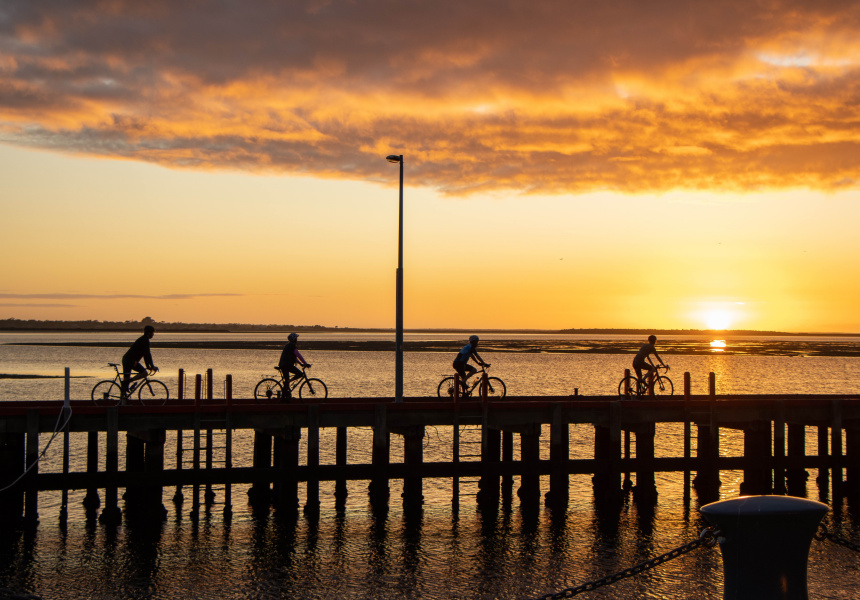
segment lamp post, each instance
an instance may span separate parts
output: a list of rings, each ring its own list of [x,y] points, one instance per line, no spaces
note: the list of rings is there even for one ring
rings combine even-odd
[[[400,169],[399,200],[398,260],[396,275],[396,345],[395,368],[395,402],[403,402],[403,163],[403,155],[390,155],[385,158],[392,163],[399,163]]]

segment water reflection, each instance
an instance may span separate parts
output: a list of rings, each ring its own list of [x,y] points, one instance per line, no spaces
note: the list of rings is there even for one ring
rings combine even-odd
[[[722,352],[726,349],[727,345],[725,340],[714,340],[710,342],[710,347],[712,351],[717,352]]]

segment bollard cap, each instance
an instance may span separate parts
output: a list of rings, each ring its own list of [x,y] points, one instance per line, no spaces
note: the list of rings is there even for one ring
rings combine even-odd
[[[830,508],[825,504],[810,499],[789,496],[771,495],[760,495],[756,496],[743,496],[736,498],[719,501],[701,507],[700,512],[707,516],[724,516],[764,514],[771,515],[825,514]]]

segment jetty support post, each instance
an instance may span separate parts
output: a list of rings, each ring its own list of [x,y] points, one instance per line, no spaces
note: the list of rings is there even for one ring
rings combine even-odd
[[[404,437],[404,464],[408,466],[408,475],[404,478],[402,496],[405,509],[413,509],[419,507],[423,504],[423,479],[420,473],[423,462],[423,449],[425,433],[425,427],[418,425],[401,428],[398,432]]]
[[[176,470],[179,471],[183,469],[183,430],[176,430]],[[177,384],[177,402],[183,403],[185,392],[185,370],[180,368],[178,371]],[[172,501],[177,505],[182,503],[184,499],[182,489],[183,487],[181,483],[177,483]]]
[[[829,469],[829,446],[828,425],[826,423],[817,425],[817,454],[818,458],[817,462],[818,474],[816,480],[818,486],[819,500],[825,503],[829,501],[830,476]]]
[[[269,431],[264,429],[255,429],[254,433],[252,466],[256,473],[260,473],[269,469],[272,465],[272,459],[273,437]],[[270,485],[268,481],[264,481],[259,477],[255,477],[254,481],[248,490],[249,503],[255,508],[261,508],[268,505],[270,498]]]
[[[127,473],[151,474],[158,476],[164,472],[164,449],[166,437],[165,429],[153,429],[140,431],[130,431],[126,433],[126,469]],[[134,516],[153,517],[162,519],[166,517],[167,512],[162,503],[163,488],[159,483],[144,485],[129,484],[123,496],[127,514],[130,518]]]
[[[774,460],[773,475],[773,493],[779,495],[784,495],[786,491],[785,466],[786,451],[785,420],[785,400],[778,400],[774,403],[773,426],[773,456]]]
[[[455,402],[452,420],[452,461],[453,465],[452,488],[452,510],[455,516],[459,513],[460,482],[460,437],[459,414],[459,407]],[[455,379],[455,388],[457,383]]]
[[[211,473],[213,466],[214,459],[213,446],[213,429],[210,422],[205,428],[206,434],[205,459],[205,466],[207,473]],[[214,398],[214,384],[213,369],[209,368],[206,372],[206,400],[211,404]],[[204,501],[207,506],[211,505],[215,499],[215,494],[213,490],[211,481],[207,480],[205,486],[204,497]]]
[[[343,467],[347,465],[348,435],[348,429],[344,426],[339,426],[336,428],[335,451],[335,464],[339,467]],[[348,492],[347,481],[345,477],[339,476],[335,483],[334,493],[336,506],[343,506],[348,496]]]
[[[115,525],[121,521],[121,512],[118,505],[118,489],[116,483],[116,477],[118,473],[119,460],[118,451],[119,444],[118,435],[118,407],[109,407],[106,412],[105,470],[108,480],[105,490],[105,501],[99,520],[106,524]]]
[[[770,463],[772,440],[771,421],[756,421],[743,428],[744,434],[744,457],[752,463],[743,469],[744,479],[740,485],[740,495],[756,495],[771,494],[772,490],[771,468],[763,466]]]
[[[685,466],[683,481],[684,488],[683,493],[683,499],[686,507],[691,502],[691,472],[688,466],[691,456],[691,376],[689,372],[685,372],[683,377],[684,395],[684,412],[683,435],[683,455]]]
[[[25,524],[35,526],[38,522],[38,491],[34,484],[39,470],[39,410],[34,408],[26,411],[26,466],[29,470],[23,480],[26,484],[25,506],[24,517]]]
[[[834,506],[840,506],[844,495],[843,480],[843,470],[841,462],[843,454],[843,419],[842,400],[838,399],[833,399],[831,407],[831,453],[832,497]]]
[[[606,424],[594,424],[594,458],[596,462],[595,472],[592,479],[595,498],[598,502],[613,502],[622,499],[621,474],[619,465],[621,456],[621,401],[612,401],[607,404],[608,411]]]
[[[810,546],[819,523],[829,508],[824,504],[803,498],[764,495],[735,498],[702,506],[701,512],[707,521],[720,530],[718,540],[723,558],[724,580],[723,600],[752,600],[775,598],[808,599],[807,580],[807,565]]]
[[[513,457],[514,435],[513,431],[503,430],[501,433],[501,462],[510,466],[513,462]],[[501,482],[501,496],[502,502],[509,506],[512,501],[514,477],[512,473],[507,471],[502,475]]]
[[[227,374],[225,381],[225,399],[226,403],[225,420],[225,430],[224,467],[227,473],[231,472],[233,466],[232,461],[233,438],[232,421],[232,403],[233,383],[231,374]],[[230,519],[232,516],[232,483],[226,482],[224,488],[224,503],[223,514],[225,519]]]
[[[517,493],[522,507],[532,509],[540,505],[540,476],[538,472],[538,468],[540,457],[540,447],[541,425],[537,424],[527,425],[520,433],[521,447],[521,460],[523,471],[520,479],[521,483]]]
[[[87,434],[86,472],[90,481],[95,477],[98,471],[99,459],[99,432],[90,430]],[[82,503],[88,513],[92,513],[102,504],[96,487],[88,487]]]
[[[192,464],[195,478],[192,487],[192,507],[190,513],[191,518],[198,518],[200,507],[200,492],[199,477],[201,458],[201,420],[200,407],[202,400],[202,376],[196,373],[195,378],[194,401],[195,410],[194,414],[193,437]]]
[[[301,438],[301,428],[294,426],[286,426],[273,437],[273,466],[282,473],[275,484],[273,491],[276,508],[290,515],[297,513],[299,508],[298,485],[299,446]]]
[[[64,475],[68,475],[70,467],[70,432],[68,426],[65,426],[63,433],[62,471]],[[68,517],[68,488],[64,487],[62,491],[60,511],[59,518],[61,526],[65,527]],[[69,367],[65,367],[64,388],[64,409],[69,408],[71,376]]]
[[[125,452],[126,464],[126,473],[136,476],[130,477],[130,482],[123,495],[126,515],[130,518],[138,516],[142,513],[145,506],[145,495],[140,484],[140,476],[145,470],[145,436],[138,432],[127,431],[126,436],[126,448]]]
[[[388,475],[390,459],[390,434],[387,421],[387,408],[385,404],[380,403],[375,406],[372,449],[372,463],[373,475],[368,488],[371,503],[376,508],[386,507],[390,494]]]
[[[491,428],[489,422],[489,408],[485,403],[482,408],[481,443],[481,474],[478,484],[478,491],[476,495],[476,500],[479,505],[487,507],[497,506],[499,501],[500,477],[496,469],[500,463],[501,443],[502,433],[500,429]]]
[[[4,487],[22,476],[26,467],[26,434],[7,431],[7,421],[0,418],[0,481]],[[24,486],[19,483],[12,488],[0,493],[0,514],[5,523],[18,521],[23,518],[24,510]]]
[[[634,497],[638,503],[648,506],[656,504],[658,495],[655,480],[655,474],[652,461],[655,457],[655,443],[656,427],[655,423],[638,423],[636,427],[636,457],[639,465],[636,471],[636,485],[633,490]]]
[[[319,473],[320,459],[320,416],[319,405],[309,404],[307,412],[307,456],[306,461],[308,472],[306,487],[306,502],[304,508],[304,514],[311,516],[318,516],[320,511]]]
[[[805,468],[796,465],[795,461],[802,461],[806,454],[806,429],[804,423],[787,423],[787,443],[788,467],[786,470],[786,490],[789,496],[805,497],[807,492],[806,485],[809,475]]]
[[[164,471],[165,457],[166,429],[152,429],[147,432],[144,451],[144,469],[146,473],[157,474],[159,480]],[[163,498],[163,486],[157,482],[144,489],[145,495],[146,509],[149,515],[163,519],[167,517],[167,512],[162,502]]]
[[[550,446],[549,450],[551,466],[551,471],[549,479],[549,490],[545,496],[545,504],[549,506],[564,507],[569,503],[569,476],[567,472],[567,464],[569,460],[569,427],[563,411],[563,403],[554,403],[552,407],[552,414],[550,428]]]
[[[705,414],[700,414],[697,424],[697,448],[696,455],[698,466],[697,473],[694,482],[700,500],[705,501],[718,497],[721,482],[717,462],[719,455],[719,427],[717,421],[715,375],[712,371],[709,375],[708,392],[709,397]]]

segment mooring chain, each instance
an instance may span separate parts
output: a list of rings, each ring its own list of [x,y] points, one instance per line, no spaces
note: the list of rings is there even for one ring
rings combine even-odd
[[[822,541],[826,539],[836,544],[847,548],[856,552],[860,552],[860,544],[851,541],[828,532],[826,525],[820,522],[818,530],[814,536],[816,540]]]
[[[712,547],[717,543],[718,530],[706,528],[700,534],[698,539],[658,556],[611,575],[606,576],[600,579],[582,584],[578,586],[565,589],[559,592],[539,597],[534,600],[557,600],[572,597],[581,593],[594,590],[603,586],[613,584],[621,580],[637,575],[694,550],[701,546]]]

